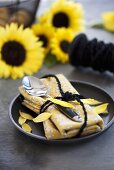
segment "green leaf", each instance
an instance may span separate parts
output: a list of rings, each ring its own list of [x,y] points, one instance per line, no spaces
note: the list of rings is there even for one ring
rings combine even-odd
[[[55,55],[54,55],[50,53],[48,53],[45,59],[44,64],[49,68],[50,68],[56,65],[58,62]]]
[[[97,23],[90,26],[93,28],[104,29],[104,27],[102,23]]]

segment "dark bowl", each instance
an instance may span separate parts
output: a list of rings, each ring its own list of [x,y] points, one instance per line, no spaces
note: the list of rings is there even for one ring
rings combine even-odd
[[[36,124],[31,123],[32,128],[33,132],[32,133],[28,133],[24,131],[23,130],[18,123],[19,113],[19,111],[20,109],[24,111],[33,115],[34,117],[34,112],[33,112],[22,105],[20,99],[20,95],[17,95],[12,101],[9,108],[9,115],[12,122],[18,130],[25,134],[26,135],[41,141],[42,142],[60,143],[70,143],[75,142],[85,141],[92,138],[97,136],[103,133],[104,132],[113,124],[114,120],[114,102],[110,95],[102,89],[97,86],[94,85],[86,82],[75,81],[71,81],[71,84],[77,89],[80,94],[82,94],[88,98],[93,98],[97,100],[101,101],[105,103],[109,103],[109,107],[108,108],[109,114],[102,116],[103,120],[104,120],[105,128],[101,131],[97,133],[95,133],[91,135],[86,136],[77,138],[76,137],[68,139],[52,140],[47,140],[44,134],[44,132],[43,128],[42,123]]]

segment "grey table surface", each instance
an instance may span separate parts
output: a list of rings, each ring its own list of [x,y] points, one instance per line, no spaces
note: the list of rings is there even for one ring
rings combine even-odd
[[[10,103],[13,98],[18,92],[18,87],[21,83],[21,80],[14,81],[10,79],[6,80],[2,79],[0,81],[0,170],[46,170],[86,170],[114,170],[114,125],[106,132],[100,136],[89,141],[78,144],[64,145],[44,144],[37,140],[32,139],[20,133],[14,126],[11,122],[8,115],[8,108]],[[49,73],[63,73],[68,79],[79,80],[90,82],[103,88],[114,98],[114,76],[110,73],[102,73],[94,72],[91,70],[75,69],[68,64],[66,65],[58,65],[53,68],[49,69],[43,67],[41,70],[36,76],[40,76]],[[84,6],[85,10],[86,19],[88,24],[94,21],[100,17],[101,12],[114,9],[114,0],[80,0]],[[109,33],[102,30],[91,29],[87,29],[86,32],[89,38],[97,37],[99,40],[103,40],[106,42],[114,42],[114,34]],[[42,12],[42,9],[47,7],[48,2],[44,1],[45,2],[41,4],[39,12]]]

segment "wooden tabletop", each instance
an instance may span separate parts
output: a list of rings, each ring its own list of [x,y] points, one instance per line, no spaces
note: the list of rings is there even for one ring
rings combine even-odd
[[[98,137],[83,143],[64,145],[44,144],[37,140],[31,139],[24,135],[15,128],[8,116],[8,111],[9,105],[14,96],[18,95],[18,87],[21,83],[21,80],[19,79],[15,81],[10,79],[6,80],[2,79],[0,81],[0,170],[86,170],[114,170],[114,125],[107,131],[103,134]],[[69,79],[76,80],[80,80],[90,82],[103,88],[114,98],[114,76],[110,73],[101,73],[95,72],[89,69],[75,69],[68,64],[64,65],[58,65],[53,68],[49,69],[43,67],[38,74],[35,74],[35,76],[40,76],[49,73],[63,73]],[[85,10],[86,19],[88,24],[95,21],[99,19],[101,12],[114,9],[114,0],[80,0],[84,6]],[[96,37],[100,40],[104,40],[106,42],[114,42],[114,34],[101,30],[91,29],[87,29],[86,32],[87,35],[90,39]],[[39,13],[44,9],[42,8],[47,8],[48,3],[42,1]]]

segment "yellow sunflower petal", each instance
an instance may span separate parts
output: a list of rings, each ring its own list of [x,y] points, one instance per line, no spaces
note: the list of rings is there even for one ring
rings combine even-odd
[[[33,118],[30,114],[19,111],[19,112],[21,116],[22,117],[28,120],[33,120]]]
[[[49,11],[45,11],[42,15],[38,16],[37,19],[40,24],[45,24],[47,21],[47,16],[50,15]]]
[[[84,104],[95,105],[97,105],[103,103],[99,101],[94,99],[88,98],[90,99],[81,99],[81,100]]]
[[[11,67],[5,64],[6,63],[0,60],[0,78],[5,77],[3,78],[8,78],[10,76],[11,72]]]
[[[61,106],[70,108],[74,108],[75,107],[71,104],[67,102],[56,99],[52,98],[50,98],[46,99],[56,104]]]
[[[52,114],[48,112],[44,112],[42,113],[32,120],[35,122],[36,123],[37,123],[45,121],[50,118]]]
[[[26,119],[21,116],[19,116],[18,123],[21,125],[25,123],[27,119]]]
[[[23,125],[22,123],[22,128],[25,132],[29,132],[29,134],[32,130],[32,128],[30,127],[31,126],[26,123],[24,123]]]
[[[98,114],[105,113],[109,112],[107,111],[108,103],[106,103],[101,105],[100,105],[93,108],[94,112]]]

